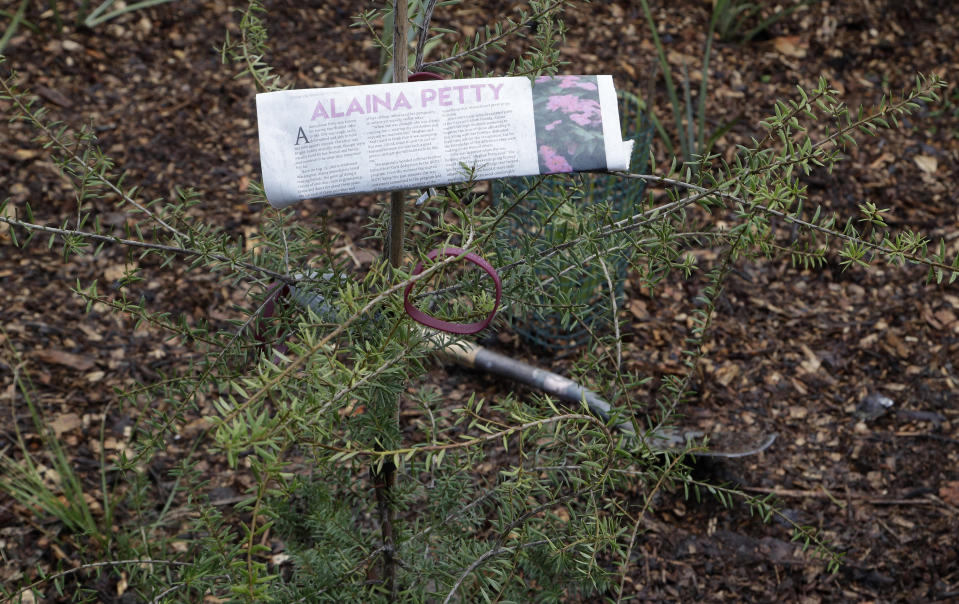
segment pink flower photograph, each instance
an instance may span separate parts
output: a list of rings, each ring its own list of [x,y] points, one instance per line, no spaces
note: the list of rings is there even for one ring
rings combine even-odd
[[[605,148],[602,127],[602,114],[596,76],[565,75],[561,76],[540,76],[534,81],[533,92],[538,154],[541,173],[547,174],[606,169]]]

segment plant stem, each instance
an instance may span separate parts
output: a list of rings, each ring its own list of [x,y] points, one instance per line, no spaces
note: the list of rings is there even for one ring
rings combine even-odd
[[[376,494],[377,506],[380,518],[383,543],[383,581],[390,595],[388,600],[395,602],[398,596],[398,586],[396,580],[396,568],[397,564],[395,546],[397,542],[395,519],[395,504],[393,490],[396,474],[396,468],[392,460],[385,460],[371,468],[371,474]],[[408,82],[408,51],[407,42],[408,8],[407,0],[393,0],[393,83]],[[392,268],[398,268],[403,261],[403,243],[405,227],[404,190],[390,192],[390,220],[385,252]],[[399,395],[393,403],[397,434],[400,434]]]

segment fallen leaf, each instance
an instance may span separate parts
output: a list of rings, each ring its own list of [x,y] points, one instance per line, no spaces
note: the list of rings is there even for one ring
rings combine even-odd
[[[23,604],[36,604],[36,598],[34,595],[32,590],[27,589],[23,591],[19,592],[17,601]]]
[[[103,510],[102,505],[92,494],[88,492],[83,492],[83,498],[88,507],[93,514],[98,516],[102,514]]]
[[[36,92],[42,97],[56,104],[67,108],[73,104],[67,96],[58,91],[41,85],[36,87]],[[66,48],[66,42],[63,47]]]
[[[116,281],[133,272],[137,269],[137,263],[127,264],[118,264],[108,267],[104,271],[104,277],[106,281],[111,282]]]
[[[808,374],[813,374],[817,372],[821,365],[821,362],[817,355],[806,345],[802,343],[802,350],[806,356],[806,360],[802,361],[800,365],[803,371]]]
[[[670,64],[680,67],[683,65],[692,66],[696,65],[700,60],[698,57],[682,53],[674,50],[670,50],[667,55],[667,59]],[[691,71],[690,75],[691,79],[693,75]]]
[[[784,55],[795,58],[804,58],[807,53],[805,44],[800,39],[798,35],[792,36],[782,36],[773,39],[773,45],[777,52]]]
[[[121,451],[121,452],[127,448],[127,443],[112,436],[109,436],[104,439],[102,444],[104,449],[109,450]]]
[[[30,190],[26,186],[19,182],[15,182],[9,186],[9,194],[14,202],[20,202],[26,200],[30,194]],[[8,212],[4,212],[7,216],[12,218],[16,216],[12,205],[10,203]]]
[[[959,506],[959,481],[949,481],[939,489],[938,494],[941,499],[949,504]]]
[[[947,309],[941,309],[935,312],[935,317],[943,326],[948,327],[952,325],[957,319],[956,315],[951,310]]]
[[[14,159],[21,161],[24,161],[36,158],[39,154],[39,152],[35,150],[31,149],[18,149],[13,152]]]
[[[648,308],[644,301],[638,299],[634,299],[629,302],[628,307],[631,314],[637,319],[646,319],[649,315]]]
[[[55,349],[43,349],[34,353],[34,357],[44,363],[63,365],[79,371],[85,371],[94,367],[95,361],[91,357],[78,355]]]
[[[78,326],[80,330],[84,333],[89,341],[94,342],[99,342],[103,340],[103,337],[100,331],[91,326],[81,323]]]
[[[357,247],[354,252],[354,255],[361,264],[371,264],[382,254],[370,249]]]
[[[0,211],[0,216],[7,218],[16,218],[16,213],[14,204],[10,203],[4,206]],[[0,225],[0,234],[5,233],[10,230],[10,225],[3,221]]]
[[[715,370],[715,378],[717,382],[723,386],[727,386],[740,374],[740,370],[739,366],[733,363],[727,363]]]
[[[42,464],[37,464],[35,467],[36,476],[39,477],[44,484],[50,486],[55,487],[59,485],[62,479],[60,474],[55,470],[48,467]]]
[[[938,167],[938,162],[935,157],[927,155],[919,155],[914,158],[914,163],[918,166],[920,170],[927,174],[932,174],[936,172]]]
[[[69,432],[82,426],[82,421],[79,415],[75,413],[68,413],[60,415],[49,424],[53,430],[55,435],[59,438],[63,433]]]
[[[182,426],[179,432],[178,436],[185,438],[192,438],[204,430],[210,427],[213,423],[211,419],[204,417],[202,417],[191,421]]]
[[[365,83],[354,79],[339,76],[333,76],[333,81],[338,84],[342,86],[355,86],[364,84]]]
[[[888,152],[883,153],[869,165],[870,170],[875,170],[879,169],[883,167],[887,164],[895,161],[896,157],[892,154]]]

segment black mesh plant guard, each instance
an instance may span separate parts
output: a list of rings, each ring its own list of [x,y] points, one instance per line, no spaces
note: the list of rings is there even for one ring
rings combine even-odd
[[[549,350],[559,351],[579,346],[595,334],[606,333],[611,322],[610,280],[617,300],[622,299],[626,277],[633,249],[627,238],[609,239],[571,246],[558,253],[550,253],[558,246],[576,240],[589,239],[589,232],[641,212],[647,186],[644,181],[606,174],[552,175],[541,179],[511,179],[494,183],[492,191],[494,203],[498,205],[519,201],[503,221],[499,232],[500,258],[503,265],[518,257],[537,258],[536,269],[525,277],[536,290],[532,304],[510,307],[510,318],[515,330],[526,340]],[[630,165],[630,172],[645,172],[649,164],[649,154],[653,128],[635,102],[627,97],[624,119],[624,137],[635,139]],[[606,268],[596,257],[601,251]]]

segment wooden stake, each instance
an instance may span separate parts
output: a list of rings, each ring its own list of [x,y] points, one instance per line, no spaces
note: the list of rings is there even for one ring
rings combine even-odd
[[[408,9],[406,0],[394,0],[393,5],[394,12],[393,19],[393,83],[408,82],[408,57],[407,36]],[[404,205],[405,191],[392,191],[390,197],[390,219],[389,232],[387,240],[387,253],[391,266],[395,268],[401,265],[403,257],[403,242],[405,231],[405,210]]]

